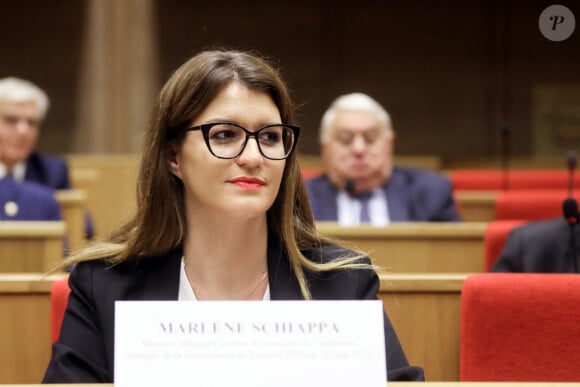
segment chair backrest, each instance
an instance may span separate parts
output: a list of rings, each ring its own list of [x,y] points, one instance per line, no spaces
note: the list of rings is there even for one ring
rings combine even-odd
[[[580,276],[568,274],[483,273],[470,276],[464,282],[461,297],[460,343],[460,381],[492,381],[565,382],[580,381]]]
[[[449,173],[449,177],[454,190],[508,190],[551,189],[564,190],[568,188],[569,180],[569,173],[564,170],[549,170],[545,169],[525,170],[510,170],[506,172],[499,169],[489,169],[485,170],[455,170]],[[580,187],[580,174],[574,175],[574,183],[576,187]]]
[[[507,240],[508,236],[512,229],[525,223],[525,220],[497,220],[488,222],[484,236],[484,248],[485,256],[484,271],[489,271],[496,261],[504,247]]]
[[[55,280],[52,284],[51,289],[51,309],[50,320],[51,344],[58,340],[63,319],[68,301],[70,290],[68,283],[68,278],[64,278],[59,280]]]
[[[568,190],[514,190],[512,191],[502,191],[498,194],[495,205],[495,220],[514,220],[518,219],[529,220],[541,220],[555,218],[563,216],[562,203],[568,196]],[[578,195],[575,196],[578,201]]]

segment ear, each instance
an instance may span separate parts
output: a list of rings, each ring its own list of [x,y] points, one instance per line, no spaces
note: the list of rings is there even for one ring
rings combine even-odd
[[[182,180],[182,175],[180,165],[178,158],[178,145],[174,142],[173,142],[166,145],[166,161],[168,165],[169,170],[176,176]]]

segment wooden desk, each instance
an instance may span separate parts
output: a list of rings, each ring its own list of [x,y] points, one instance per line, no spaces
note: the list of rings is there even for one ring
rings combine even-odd
[[[51,355],[50,334],[50,288],[53,280],[64,277],[60,275],[43,277],[40,273],[33,274],[0,274],[0,309],[2,316],[0,323],[0,353],[4,354],[3,359],[0,363],[0,384],[11,383],[39,383],[43,375]]]
[[[383,274],[381,278],[381,285],[379,295],[395,329],[404,350],[410,363],[424,368],[426,379],[432,381],[459,381],[459,330],[461,289],[467,274]]]
[[[66,232],[68,239],[68,247],[70,251],[75,251],[81,247],[85,240],[85,213],[87,196],[85,191],[75,189],[73,190],[56,190],[55,195],[56,199],[60,206],[63,219],[66,226]]]
[[[63,260],[63,239],[65,235],[65,223],[56,221],[48,222],[5,221],[0,223],[0,272],[45,272]]]
[[[493,221],[496,215],[495,210],[496,201],[500,191],[455,191],[454,194],[455,199],[458,206],[458,210],[464,221],[469,222],[486,222]]]
[[[459,387],[463,386],[484,387],[496,387],[499,383],[451,383],[459,379],[459,332],[461,287],[467,274],[382,274],[379,296],[393,324],[410,363],[424,368],[427,380],[447,382],[419,384],[423,387]],[[11,383],[36,383],[40,381],[50,358],[50,288],[52,281],[62,278],[67,275],[43,277],[39,274],[0,274],[0,306],[3,316],[0,320],[0,353],[8,354],[0,364],[0,384]],[[389,383],[389,386],[407,387],[414,384],[402,383]],[[532,384],[536,387],[544,384]]]
[[[95,233],[96,238],[107,236],[119,227],[132,216],[136,208],[135,195],[135,188],[138,171],[139,154],[70,154],[66,157],[70,167],[72,176],[83,178],[90,184],[84,184],[87,194],[87,205],[94,221]],[[95,178],[90,181],[91,175]],[[74,184],[77,184],[76,177]],[[82,184],[82,180],[77,183]]]
[[[367,252],[375,263],[383,267],[387,272],[408,273],[422,272],[429,273],[451,273],[484,272],[484,236],[487,223],[448,222],[444,223],[424,222],[408,222],[394,223],[386,227],[359,226],[355,227],[341,227],[337,223],[317,222],[317,228],[322,234],[338,240],[342,245]]]
[[[442,166],[442,157],[435,155],[408,154],[410,155],[396,155],[392,158],[395,165],[408,166],[427,169],[434,171],[439,171]],[[312,168],[323,169],[323,163],[320,155],[304,154],[299,154],[298,158],[301,168],[311,169]]]

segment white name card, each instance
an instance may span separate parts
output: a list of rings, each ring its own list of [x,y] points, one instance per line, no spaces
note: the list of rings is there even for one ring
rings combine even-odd
[[[116,306],[115,337],[115,387],[177,386],[214,387],[318,387],[322,386],[343,387],[385,387],[386,367],[383,322],[383,307],[381,301],[363,301],[247,301],[243,302],[133,301],[117,301]]]

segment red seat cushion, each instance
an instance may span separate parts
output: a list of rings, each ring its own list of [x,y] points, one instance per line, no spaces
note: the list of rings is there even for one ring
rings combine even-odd
[[[495,220],[512,220],[516,219],[533,220],[541,220],[555,218],[563,216],[562,203],[568,196],[567,190],[512,190],[508,191],[501,191],[498,195],[495,206]]]
[[[68,277],[63,279],[54,281],[51,287],[51,340],[52,344],[58,340],[64,315],[68,301],[70,290],[68,283]]]
[[[522,381],[549,382],[580,381],[580,280],[579,275],[563,274],[486,273],[469,276],[464,283],[461,298],[460,343],[460,381]]]
[[[505,245],[509,234],[512,229],[525,223],[523,220],[496,220],[488,223],[484,237],[485,259],[484,267],[485,271],[489,271],[499,256]]]
[[[565,170],[548,170],[544,169],[530,170],[511,170],[504,172],[498,169],[491,170],[455,170],[448,174],[454,190],[498,190],[507,189],[511,190],[528,189],[549,189],[564,190],[568,189],[569,179],[569,172]],[[576,173],[574,176],[574,186],[580,188],[580,174]]]

